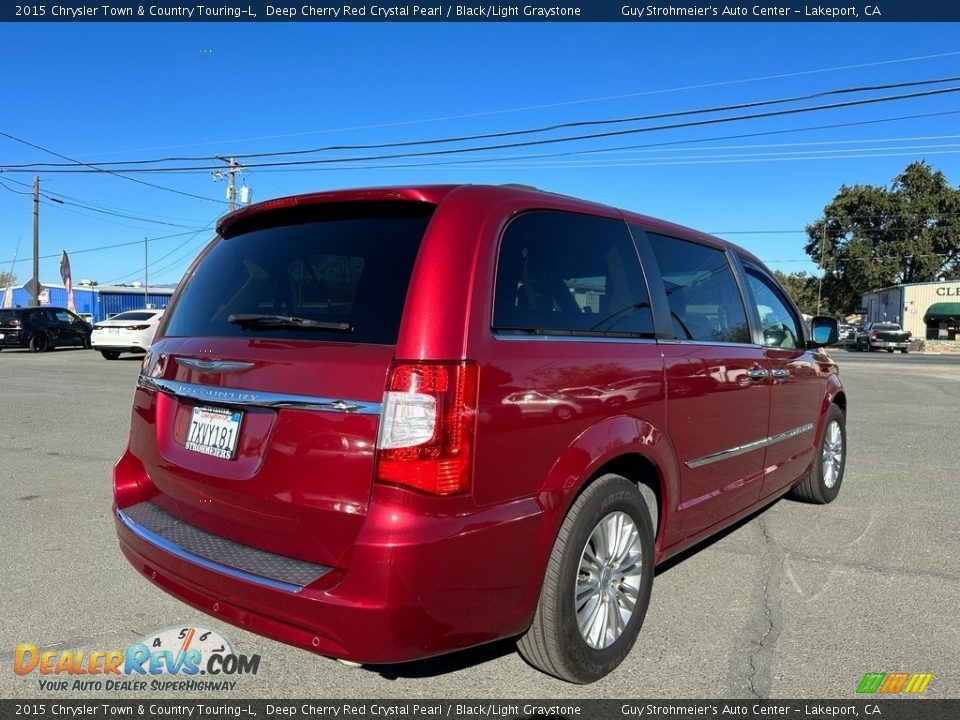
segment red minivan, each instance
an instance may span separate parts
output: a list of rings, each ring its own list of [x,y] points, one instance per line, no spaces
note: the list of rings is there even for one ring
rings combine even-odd
[[[452,185],[335,191],[268,201],[231,213],[180,283],[144,362],[134,399],[129,444],[114,470],[116,524],[121,549],[136,569],[167,592],[225,622],[350,663],[389,663],[418,659],[512,636],[531,665],[567,681],[590,683],[614,669],[632,648],[648,606],[655,565],[787,493],[806,501],[826,504],[837,496],[844,472],[846,399],[835,365],[821,348],[837,341],[837,321],[816,316],[807,327],[793,302],[757,257],[714,237],[645,216],[530,188]]]

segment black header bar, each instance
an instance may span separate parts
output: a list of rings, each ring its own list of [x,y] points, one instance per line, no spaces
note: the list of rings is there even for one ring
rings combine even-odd
[[[34,3],[3,4],[0,8],[0,20],[7,22],[429,22],[617,22],[638,24],[669,22],[851,22],[858,23],[895,22],[960,22],[960,4],[954,0],[849,0],[844,3],[834,1],[821,3],[796,0],[732,2],[643,2],[639,0],[524,0],[511,4],[503,2],[488,3],[466,0],[459,2],[384,0],[377,2],[337,2],[282,0],[270,2],[219,2],[211,0],[209,4],[143,3],[62,0],[58,2],[39,1]]]

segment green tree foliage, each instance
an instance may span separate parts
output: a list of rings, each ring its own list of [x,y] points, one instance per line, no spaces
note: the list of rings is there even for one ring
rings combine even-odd
[[[775,269],[774,275],[788,292],[803,313],[811,315],[818,315],[818,310],[817,306],[819,278],[810,275],[805,272],[794,272],[787,274]],[[831,314],[825,302],[821,302],[819,315]]]
[[[9,286],[16,285],[17,283],[17,279],[16,274],[11,271],[3,270],[5,271],[0,271],[0,289],[3,289]]]
[[[898,284],[960,278],[960,188],[952,188],[943,174],[921,161],[912,163],[895,179],[889,188],[866,185],[842,186],[834,199],[824,210],[824,215],[806,228],[809,240],[805,248],[807,254],[824,270],[822,295],[829,305],[841,313],[851,312],[861,304],[862,295],[873,290]]]

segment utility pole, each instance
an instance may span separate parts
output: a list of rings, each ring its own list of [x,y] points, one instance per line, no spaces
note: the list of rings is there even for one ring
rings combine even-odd
[[[144,308],[146,309],[149,303],[148,302],[148,239],[145,235],[144,240]]]
[[[33,186],[33,278],[34,292],[32,306],[39,306],[39,290],[40,286],[39,275],[39,177],[35,175]]]
[[[217,170],[212,173],[214,180],[218,181],[226,178],[228,182],[227,190],[228,210],[230,213],[236,209],[236,185],[235,181],[237,173],[241,173],[246,169],[233,158],[217,157],[222,161],[228,164],[229,168],[225,170]]]
[[[818,288],[817,315],[819,315],[821,311],[821,304],[822,292],[823,276],[825,271],[823,264],[824,247],[827,229],[826,217],[822,225],[820,247],[820,272]]]

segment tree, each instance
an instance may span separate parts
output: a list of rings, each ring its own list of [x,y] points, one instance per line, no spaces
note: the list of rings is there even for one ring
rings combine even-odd
[[[960,188],[950,187],[944,175],[924,161],[910,163],[889,188],[866,185],[842,186],[821,217],[806,228],[809,239],[804,250],[823,270],[822,295],[829,305],[841,313],[850,312],[861,305],[862,295],[873,290],[898,284],[960,278]]]
[[[803,313],[811,315],[817,315],[817,303],[819,279],[804,272],[794,272],[786,274],[776,269],[773,274],[788,292]],[[831,314],[825,303],[821,303],[820,314]]]
[[[9,286],[17,285],[17,278],[15,272],[3,270],[5,271],[0,271],[0,289],[4,289]]]

